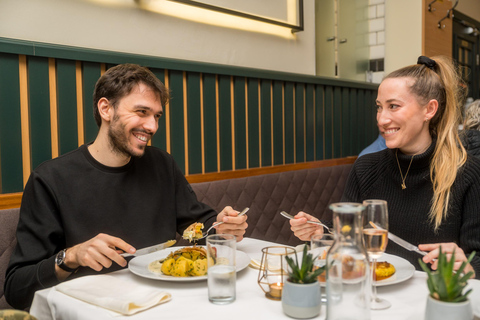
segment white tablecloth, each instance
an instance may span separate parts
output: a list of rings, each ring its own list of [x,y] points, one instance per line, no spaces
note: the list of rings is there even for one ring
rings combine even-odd
[[[49,319],[66,319],[70,320],[83,319],[87,320],[116,319],[144,320],[149,319],[165,319],[188,320],[208,317],[209,320],[222,319],[234,320],[257,319],[291,319],[283,313],[280,301],[274,301],[267,299],[257,283],[258,271],[248,267],[237,274],[237,297],[234,303],[226,305],[214,305],[208,301],[206,281],[192,282],[170,282],[147,279],[134,275],[128,269],[110,273],[124,280],[133,282],[139,285],[153,287],[172,293],[172,301],[131,316],[123,316],[115,315],[104,309],[81,301],[57,291],[53,288],[36,292],[30,313],[40,320]],[[371,310],[371,319],[404,320],[408,319],[415,320],[423,319],[427,295],[426,274],[417,270],[412,278],[401,283],[378,288],[378,295],[390,301],[393,305],[387,310]],[[261,248],[277,244],[254,239],[247,238],[237,244],[237,249],[246,253],[253,259],[261,260]],[[470,296],[474,310],[480,305],[480,280],[470,280],[469,285],[474,289]],[[321,314],[316,319],[325,319],[326,307],[322,305]]]

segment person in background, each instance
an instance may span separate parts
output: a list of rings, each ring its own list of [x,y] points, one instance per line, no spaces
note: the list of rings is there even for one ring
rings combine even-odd
[[[126,266],[128,262],[119,254],[123,252],[135,253],[136,249],[150,246],[176,238],[176,232],[181,234],[193,222],[202,222],[207,228],[217,221],[226,222],[216,228],[217,232],[233,234],[241,241],[247,227],[246,216],[237,217],[238,212],[229,207],[218,213],[206,205],[198,201],[194,192],[170,154],[147,144],[158,129],[158,122],[169,99],[169,90],[146,68],[131,63],[112,67],[97,81],[94,91],[94,115],[99,131],[95,141],[52,160],[46,161],[33,171],[24,190],[17,232],[17,244],[6,273],[5,296],[8,303],[15,308],[24,309],[29,307],[37,290],[53,286],[66,279],[102,272],[114,271]]]
[[[476,251],[474,258],[466,267],[465,272],[474,271],[474,277],[480,279],[480,215],[478,211],[480,204],[480,160],[467,154],[466,150],[462,147],[457,129],[461,118],[461,92],[458,86],[459,78],[451,61],[443,57],[429,58],[421,56],[416,64],[391,72],[379,85],[377,100],[377,123],[388,149],[363,156],[356,161],[348,178],[342,201],[349,202],[362,202],[368,199],[380,199],[388,201],[389,231],[428,252],[424,257],[414,252],[410,252],[389,240],[386,252],[403,257],[420,270],[418,259],[422,258],[425,263],[431,263],[432,269],[436,269],[439,249],[450,254],[455,251],[454,269],[458,269],[470,253]],[[306,222],[317,218],[301,211],[290,222],[292,231],[299,239],[308,241],[313,234],[323,234],[323,229]]]
[[[465,113],[463,125],[463,131],[461,131],[462,142],[468,154],[480,158],[480,99],[470,103]]]
[[[385,140],[381,134],[379,132],[379,134],[376,140],[371,144],[361,151],[358,157],[360,157],[366,154],[371,153],[377,152],[382,150],[386,149],[386,145]]]

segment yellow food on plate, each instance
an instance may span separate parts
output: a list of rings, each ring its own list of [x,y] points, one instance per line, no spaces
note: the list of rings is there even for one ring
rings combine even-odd
[[[170,253],[164,260],[156,260],[150,263],[148,267],[149,271],[166,275],[177,277],[202,276],[207,275],[207,256],[205,248],[193,246],[195,247],[185,247]]]
[[[201,223],[197,223],[197,222],[192,224],[188,227],[184,231],[182,238],[187,240],[190,242],[200,239],[203,236],[202,231],[204,227],[205,226]]]
[[[377,262],[376,265],[374,277],[373,279],[377,281],[383,280],[388,278],[395,274],[396,270],[394,266],[390,263],[385,261],[383,262]]]

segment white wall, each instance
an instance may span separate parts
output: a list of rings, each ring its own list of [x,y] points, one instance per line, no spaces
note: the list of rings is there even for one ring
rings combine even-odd
[[[106,0],[102,3],[92,0],[0,0],[0,37],[19,39],[74,46],[196,61],[314,75],[315,67],[314,1],[308,0],[304,1],[305,30],[289,38],[253,32],[213,26],[142,10],[131,0]],[[256,1],[260,6],[263,1]]]
[[[385,0],[385,75],[400,68],[408,65],[415,64],[418,58],[422,53],[422,1],[418,0]]]

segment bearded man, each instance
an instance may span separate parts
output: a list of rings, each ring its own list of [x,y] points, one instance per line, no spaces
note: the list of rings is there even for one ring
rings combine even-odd
[[[237,235],[238,242],[242,239],[247,225],[245,216],[237,217],[238,212],[229,207],[218,213],[206,205],[198,201],[195,194],[172,157],[164,151],[147,145],[158,128],[158,122],[169,99],[169,90],[148,69],[132,64],[124,64],[111,68],[97,81],[94,92],[94,115],[99,131],[95,141],[57,158],[45,162],[33,171],[24,190],[17,233],[17,245],[7,270],[5,285],[5,297],[10,305],[19,309],[28,308],[32,302],[35,291],[56,285],[64,280],[84,275],[117,270],[127,265],[127,261],[119,254],[123,252],[135,253],[136,249],[154,245],[175,238],[177,231],[181,234],[193,222],[202,222],[207,228],[217,221],[226,222],[217,227],[217,232]]]

